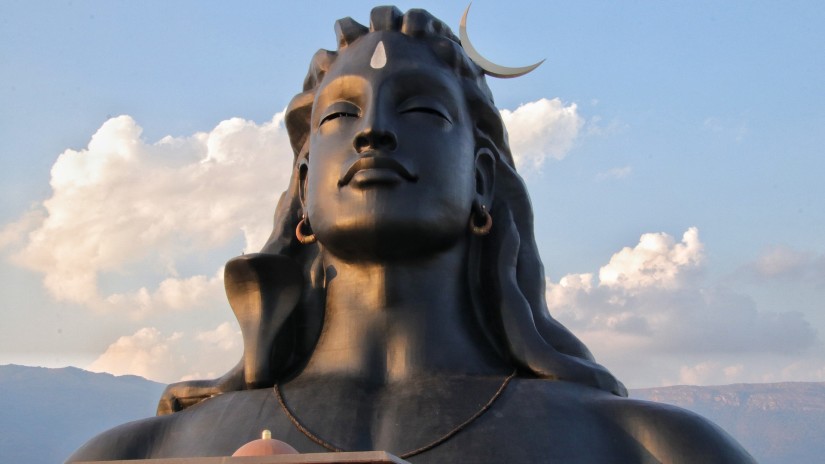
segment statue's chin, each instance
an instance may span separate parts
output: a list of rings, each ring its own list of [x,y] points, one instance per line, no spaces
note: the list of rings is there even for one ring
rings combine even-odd
[[[339,227],[315,231],[318,240],[324,247],[326,251],[342,259],[354,261],[370,261],[379,262],[386,261],[419,260],[441,253],[457,246],[466,236],[464,228],[447,230],[443,227],[433,226],[421,222],[412,224],[384,225],[380,227]]]

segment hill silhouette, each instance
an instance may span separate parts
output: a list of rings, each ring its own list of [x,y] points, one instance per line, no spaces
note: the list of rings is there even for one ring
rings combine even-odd
[[[53,369],[13,365],[0,365],[0,463],[48,464],[61,463],[76,449],[91,437],[118,424],[153,415],[157,401],[165,385],[134,376],[114,376],[110,374],[93,373],[72,367]]]
[[[823,462],[825,458],[825,382],[788,382],[787,383],[739,384],[720,386],[678,386],[632,390],[632,397],[676,405],[696,412],[712,420],[731,434],[762,464],[807,463]]]

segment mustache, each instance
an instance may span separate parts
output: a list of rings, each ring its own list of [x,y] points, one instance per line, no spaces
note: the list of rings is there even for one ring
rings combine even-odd
[[[344,175],[338,182],[338,186],[340,187],[348,184],[356,173],[362,170],[371,169],[388,169],[395,172],[405,179],[411,182],[417,182],[418,176],[412,173],[398,161],[388,156],[366,156],[358,159],[351,165]]]

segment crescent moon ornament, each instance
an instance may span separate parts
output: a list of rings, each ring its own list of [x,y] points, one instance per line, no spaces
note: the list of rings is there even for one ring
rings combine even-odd
[[[494,63],[481,56],[472,44],[466,30],[466,22],[471,3],[470,3],[463,13],[459,26],[459,37],[463,48],[471,60],[484,70],[485,74],[495,77],[502,78],[512,78],[521,76],[530,72],[542,64],[546,60],[542,60],[532,65],[520,67],[506,67]]]

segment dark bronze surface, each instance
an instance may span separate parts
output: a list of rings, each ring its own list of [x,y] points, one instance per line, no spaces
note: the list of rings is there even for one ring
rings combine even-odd
[[[175,458],[164,458],[141,460],[94,461],[77,462],[79,464],[100,464],[104,463],[111,464],[404,464],[408,462],[390,454],[378,451],[368,452],[334,453],[315,453],[294,455],[230,457]]]
[[[265,429],[302,452],[323,452],[283,414],[271,387],[277,383],[293,414],[314,434],[345,450],[385,450],[396,455],[433,442],[470,417],[489,400],[514,368],[518,375],[485,414],[439,446],[409,459],[413,463],[640,462],[753,462],[751,457],[722,430],[699,416],[674,407],[628,399],[623,385],[594,360],[584,344],[548,314],[544,299],[544,278],[533,235],[532,211],[524,184],[515,170],[504,129],[481,69],[469,59],[448,27],[420,9],[401,14],[395,7],[374,8],[369,29],[348,18],[337,22],[338,52],[320,50],[313,59],[303,90],[289,105],[286,121],[295,156],[292,181],[277,206],[274,231],[261,253],[234,258],[226,266],[225,283],[230,305],[238,318],[244,338],[244,355],[237,367],[219,379],[169,385],[160,402],[157,417],[122,425],[91,440],[69,460],[87,460],[228,455]],[[468,224],[483,206],[492,215],[492,228],[487,235],[474,234]],[[315,236],[316,243],[300,243],[294,231],[305,215],[300,233]]]

